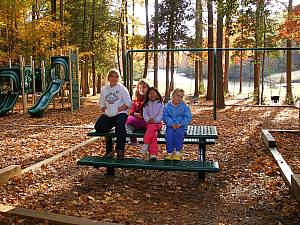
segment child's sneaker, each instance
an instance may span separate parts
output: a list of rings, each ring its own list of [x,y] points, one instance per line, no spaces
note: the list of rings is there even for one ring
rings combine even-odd
[[[144,143],[140,151],[141,154],[147,154],[148,152],[149,145],[145,144]]]
[[[180,160],[181,156],[180,152],[179,151],[175,151],[177,152],[173,155],[173,160],[178,161]]]
[[[124,150],[117,150],[117,159],[121,159],[120,160],[124,159]]]
[[[149,160],[156,160],[156,155],[152,154],[150,154]]]
[[[167,154],[165,158],[165,160],[172,160],[172,154]]]

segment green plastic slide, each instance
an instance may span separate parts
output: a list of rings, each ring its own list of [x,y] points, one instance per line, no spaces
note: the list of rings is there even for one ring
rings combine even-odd
[[[10,111],[11,110],[12,110],[15,105],[19,95],[19,92],[8,92],[7,94],[1,93],[0,96],[0,116],[4,115]]]
[[[47,109],[53,97],[60,91],[62,86],[63,86],[64,81],[60,79],[59,79],[51,81],[51,82],[47,89],[42,94],[35,105],[28,110],[28,111],[32,117],[39,117],[43,116],[43,112]]]

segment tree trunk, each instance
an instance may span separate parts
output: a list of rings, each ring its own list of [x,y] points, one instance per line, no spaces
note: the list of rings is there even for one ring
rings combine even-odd
[[[126,86],[128,86],[128,81],[127,76],[125,79],[124,75],[126,74],[125,68],[126,69],[124,66],[126,61],[126,55],[125,57],[126,51],[126,44],[125,29],[125,25],[126,21],[125,16],[125,1],[127,0],[122,0],[121,18],[121,23],[120,27],[121,31],[121,44],[122,60],[123,76],[123,80],[126,79]]]
[[[158,33],[158,0],[155,0],[155,11],[154,28],[154,49],[158,49],[159,34]],[[156,51],[154,54],[154,87],[158,88],[158,54]]]
[[[294,103],[293,99],[291,83],[292,62],[292,54],[291,50],[287,50],[286,57],[287,67],[286,65],[287,70],[286,71],[286,83],[287,81],[286,90],[286,102],[288,102],[292,104]],[[289,0],[288,9],[288,19],[291,15],[293,2],[293,0]],[[288,39],[286,44],[287,48],[293,47],[292,46],[292,41]]]
[[[85,96],[88,94],[90,94],[89,85],[89,60],[88,56],[85,56],[85,89],[86,91]]]
[[[62,28],[63,24],[63,0],[60,0],[60,25]],[[61,48],[64,46],[64,42],[62,38],[62,31],[60,27],[60,48]]]
[[[148,16],[149,18],[148,11],[148,0],[145,0],[145,9],[146,23],[145,21],[146,29],[145,45],[145,49],[148,50],[149,48],[149,37],[150,33],[149,28],[149,20]],[[144,71],[143,78],[146,78],[147,76],[148,66],[148,62],[149,54],[146,50],[145,54],[145,58]]]
[[[196,29],[195,46],[197,48],[201,48],[203,47],[202,43],[203,39],[203,30],[202,11],[202,1],[200,0],[196,0],[196,16],[195,25]],[[199,93],[199,88],[201,85],[203,81],[203,72],[202,55],[202,51],[200,51],[200,52],[196,54],[195,65],[195,85],[194,96],[197,97],[199,96],[200,92]]]
[[[222,59],[223,53],[220,49],[220,51],[217,51],[217,108],[219,109],[223,109],[225,108],[224,91],[223,72],[223,68]],[[223,19],[224,15],[223,11],[223,7],[218,7],[217,27],[217,48],[222,48],[223,44]],[[223,1],[219,1],[218,5],[219,4],[223,4]]]
[[[92,72],[93,90],[93,95],[94,97],[97,93],[96,86],[96,77],[95,60],[95,48],[94,44],[95,34],[95,2],[97,1],[93,0],[92,5],[92,16],[91,33],[91,50],[92,50],[94,54],[92,56]]]
[[[53,21],[57,20],[56,19],[56,0],[51,0],[51,16]],[[56,47],[55,46],[55,40],[56,36],[54,32],[52,34],[52,48]]]
[[[262,46],[262,33],[263,29],[262,22],[263,16],[264,0],[258,0],[256,6],[256,20],[255,43],[255,47],[258,48]],[[254,93],[253,95],[257,105],[260,101],[260,65],[261,55],[260,51],[257,51],[257,49],[254,53],[254,61],[255,59],[254,66]]]
[[[213,51],[208,51],[208,65],[207,84],[207,94],[206,99],[208,100],[212,100],[213,98],[213,59],[214,55]],[[208,18],[208,48],[213,48],[213,11],[212,0],[208,0],[207,2]]]
[[[225,51],[225,62],[224,79],[224,91],[225,93],[229,93],[228,87],[229,71],[229,53],[230,53],[229,51]],[[229,48],[229,28],[230,27],[226,26],[225,41],[225,48]]]

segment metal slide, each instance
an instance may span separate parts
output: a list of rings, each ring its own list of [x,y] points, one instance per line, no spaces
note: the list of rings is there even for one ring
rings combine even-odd
[[[64,81],[65,80],[58,79],[56,80],[52,80],[50,84],[47,89],[43,92],[41,96],[38,100],[36,104],[28,110],[28,111],[32,117],[39,117],[43,116],[43,112],[47,109],[52,99],[61,89],[63,85]]]

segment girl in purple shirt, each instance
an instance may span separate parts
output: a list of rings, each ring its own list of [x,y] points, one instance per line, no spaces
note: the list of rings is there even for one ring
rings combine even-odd
[[[144,136],[144,144],[140,152],[145,155],[148,151],[149,153],[149,159],[152,160],[156,160],[158,151],[157,138],[158,133],[162,126],[163,109],[164,109],[163,101],[162,97],[159,92],[155,87],[151,87],[147,92],[144,105],[143,112],[143,117],[146,122],[146,132]]]

